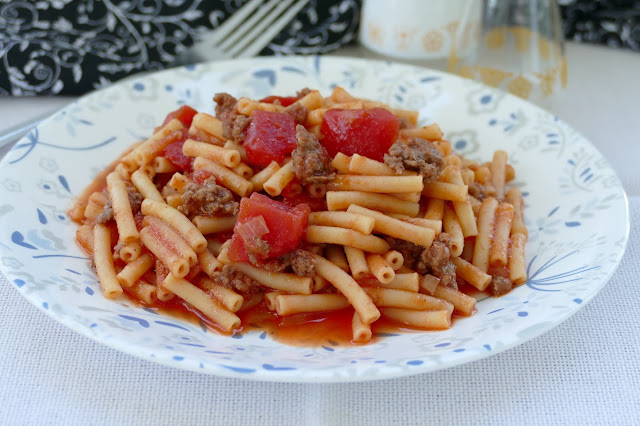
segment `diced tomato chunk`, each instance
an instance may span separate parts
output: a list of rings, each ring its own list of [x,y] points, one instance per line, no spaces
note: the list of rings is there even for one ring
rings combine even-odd
[[[301,192],[302,188],[299,182],[295,179],[290,182],[282,189],[281,194],[284,198],[289,198],[299,194]]]
[[[293,151],[296,146],[296,134],[294,118],[290,114],[270,112],[259,110],[254,110],[252,114],[253,119],[246,133],[244,144],[248,162],[252,164],[266,166],[272,161],[280,163],[284,160],[285,156]]]
[[[163,123],[164,126],[170,121],[175,118],[181,121],[186,128],[190,127],[194,116],[198,113],[196,110],[186,105],[184,105],[176,110],[168,114]]]
[[[183,129],[183,134],[182,138],[171,143],[163,150],[162,155],[168,159],[168,160],[182,171],[187,171],[192,169],[194,159],[183,154],[182,149],[183,144],[186,139],[187,135],[186,129]]]
[[[304,192],[294,195],[286,195],[283,190],[282,198],[282,202],[292,207],[300,205],[308,205],[312,211],[323,211],[327,210],[327,206],[325,197],[317,198],[311,197],[308,193]]]
[[[251,219],[259,216],[263,217],[270,232],[264,234],[263,239],[271,248],[267,258],[277,258],[298,248],[302,242],[306,231],[310,210],[309,206],[303,204],[293,207],[258,193],[253,193],[250,198],[241,199],[238,221],[234,229]],[[249,262],[249,257],[242,239],[238,233],[234,232],[228,255],[230,260],[238,262]]]
[[[189,176],[191,180],[198,184],[202,184],[213,175],[213,174],[208,171],[199,169],[196,169],[191,172]]]
[[[286,107],[294,103],[298,100],[300,99],[300,98],[296,96],[288,97],[279,96],[275,96],[271,95],[273,96],[268,96],[260,100],[260,102],[273,104],[277,99],[282,106]]]
[[[371,109],[335,109],[329,110],[324,114],[321,129],[323,136],[321,142],[333,158],[339,151],[350,156],[356,153],[378,161],[383,161],[384,154],[388,152],[389,147],[396,141],[399,129],[399,120],[388,110],[381,108]]]

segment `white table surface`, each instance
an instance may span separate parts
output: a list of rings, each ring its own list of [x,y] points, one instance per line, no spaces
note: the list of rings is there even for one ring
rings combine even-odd
[[[569,68],[569,86],[564,96],[553,103],[552,110],[591,140],[617,170],[629,197],[631,214],[631,234],[627,251],[616,273],[597,297],[569,320],[541,337],[493,357],[443,371],[401,379],[355,384],[328,385],[263,383],[202,375],[153,364],[107,348],[62,326],[32,306],[0,275],[0,424],[239,424],[243,425],[332,424],[640,424],[640,254],[640,172],[637,167],[640,156],[640,54],[569,43],[567,49]],[[0,98],[0,131],[68,104],[71,98]],[[338,55],[373,57],[371,53],[357,47],[338,51]]]

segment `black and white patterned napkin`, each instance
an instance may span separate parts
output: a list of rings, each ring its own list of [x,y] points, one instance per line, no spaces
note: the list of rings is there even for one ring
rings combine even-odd
[[[161,69],[171,65],[177,54],[192,45],[207,31],[215,28],[242,6],[247,0],[63,0],[0,0],[0,95],[78,95],[106,85],[132,73]],[[360,9],[360,0],[311,0],[260,54],[319,54],[335,49],[355,39]]]
[[[567,40],[599,44],[615,47],[620,47],[640,51],[640,1],[636,0],[559,0],[563,21],[564,32]]]

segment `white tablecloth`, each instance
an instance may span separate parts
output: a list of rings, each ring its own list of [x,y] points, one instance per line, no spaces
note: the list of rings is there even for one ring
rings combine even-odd
[[[615,166],[629,195],[631,215],[631,234],[627,251],[617,272],[596,298],[570,319],[542,337],[488,359],[434,373],[393,380],[355,384],[326,385],[262,383],[202,375],[164,367],[114,351],[73,332],[49,318],[28,303],[0,275],[0,424],[239,424],[243,425],[336,424],[640,424],[640,278],[640,175],[637,164],[640,153],[640,120],[638,116],[640,55],[569,44],[568,53],[570,68],[568,95],[554,106],[554,111],[588,137]],[[0,99],[0,130],[26,118],[64,105],[65,99]],[[368,55],[362,49],[354,49],[340,54]]]

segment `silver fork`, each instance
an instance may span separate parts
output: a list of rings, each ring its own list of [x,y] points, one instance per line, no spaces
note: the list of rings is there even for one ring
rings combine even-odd
[[[183,54],[179,56],[178,61],[182,63],[198,62],[205,60],[216,60],[251,57],[257,55],[293,18],[310,0],[270,0],[266,2],[262,0],[252,0],[235,12],[232,16],[216,29],[210,32],[201,40]]]
[[[183,64],[213,60],[219,60],[251,57],[257,55],[295,16],[310,0],[252,0],[239,9],[219,27],[208,33],[205,37],[183,53],[176,57],[176,64]],[[49,113],[45,116],[41,116],[11,128],[0,135],[0,148],[17,141],[53,113]]]

